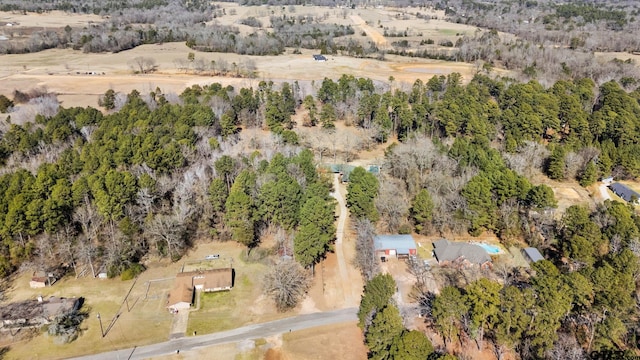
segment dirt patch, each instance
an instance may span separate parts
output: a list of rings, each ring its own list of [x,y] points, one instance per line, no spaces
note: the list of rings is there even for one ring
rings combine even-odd
[[[575,181],[565,181],[561,182],[552,180],[542,174],[536,174],[531,180],[532,184],[536,185],[540,184],[544,184],[552,188],[556,199],[558,203],[558,206],[555,212],[555,217],[560,218],[567,208],[573,205],[582,205],[594,208],[599,197],[594,197],[593,193],[599,191],[595,188],[585,189]]]
[[[350,19],[351,18],[354,24],[360,28],[360,30],[365,32],[372,40],[380,49],[384,49],[388,48],[388,42],[384,36],[371,26],[367,25],[365,21],[361,17],[357,15],[351,15]]]

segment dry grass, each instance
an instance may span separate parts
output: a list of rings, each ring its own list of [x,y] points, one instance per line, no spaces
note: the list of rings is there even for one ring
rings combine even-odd
[[[541,174],[537,174],[531,181],[533,185],[544,184],[552,188],[556,199],[558,203],[556,214],[558,218],[564,213],[567,208],[573,205],[584,205],[591,208],[595,207],[595,201],[591,192],[581,186],[575,181],[565,181],[561,182],[552,180]]]
[[[358,360],[366,358],[367,350],[363,343],[363,339],[361,331],[355,322],[349,323],[325,326],[284,334],[282,350],[287,359],[305,360],[310,359],[327,359]]]
[[[171,318],[164,308],[166,297],[160,296],[153,299],[143,299],[146,280],[157,275],[157,271],[152,270],[143,274],[133,288],[129,301],[129,307],[123,303],[124,297],[132,286],[134,281],[122,281],[118,279],[99,280],[92,278],[67,278],[47,288],[39,289],[28,288],[29,273],[23,274],[14,281],[14,287],[7,295],[10,301],[21,299],[33,299],[40,294],[46,296],[85,297],[85,309],[89,311],[89,316],[82,325],[84,332],[74,343],[63,345],[55,344],[52,338],[45,335],[38,336],[30,341],[11,345],[11,351],[6,355],[5,359],[57,359],[101,351],[108,351],[118,348],[152,343],[160,339],[167,339]],[[96,314],[100,313],[105,331],[113,318],[117,317],[117,321],[103,339]],[[173,266],[167,266],[169,272]]]
[[[72,27],[84,27],[90,24],[105,21],[102,17],[92,14],[73,14],[60,11],[52,11],[41,14],[35,13],[28,13],[24,14],[20,12],[0,12],[0,35],[8,36],[13,32],[19,32],[21,29],[31,27],[62,28],[68,25]],[[6,26],[9,22],[13,26]]]
[[[180,92],[190,85],[218,82],[239,87],[256,87],[259,80],[318,82],[325,77],[337,78],[343,74],[365,77],[384,82],[393,76],[397,85],[410,84],[419,79],[426,81],[435,75],[444,75],[454,72],[462,73],[464,81],[469,81],[475,72],[474,65],[424,59],[390,56],[384,61],[337,56],[330,56],[326,63],[315,63],[310,56],[318,51],[302,49],[302,54],[286,54],[278,56],[242,56],[234,54],[206,53],[196,52],[196,59],[201,59],[206,63],[222,59],[228,62],[240,64],[247,58],[256,62],[258,79],[244,79],[204,76],[182,73],[176,67],[175,60],[186,59],[188,52],[194,52],[182,43],[167,43],[154,45],[145,45],[115,54],[88,54],[68,49],[53,49],[31,54],[3,55],[3,66],[0,70],[0,94],[10,95],[15,89],[25,90],[42,86],[58,94],[64,106],[97,106],[97,98],[109,89],[127,93],[134,89],[145,93],[159,88],[166,92]],[[424,33],[422,37],[407,37],[411,41],[418,41],[422,38],[431,37],[438,41],[444,39],[455,41],[460,35],[472,32],[476,29],[465,25],[443,22],[441,14],[433,13],[441,19],[428,21],[416,18],[415,11],[426,12],[417,8],[407,10],[407,20],[397,20],[398,10],[392,8],[338,9],[310,6],[295,6],[293,12],[287,7],[242,7],[236,4],[224,3],[223,7],[227,14],[212,21],[220,24],[237,26],[242,32],[251,33],[256,29],[238,23],[242,19],[253,15],[268,27],[270,15],[284,14],[288,16],[307,15],[326,18],[323,22],[355,26],[357,34],[351,37],[363,42],[359,27],[366,27],[369,34],[382,46],[395,38],[384,38],[381,34],[384,28],[403,26]],[[43,22],[47,18],[48,26],[61,28],[68,24],[78,26],[102,19],[94,15],[78,16],[54,12],[46,15],[19,15],[0,13],[0,21],[15,21],[25,26]],[[138,56],[152,57],[159,67],[157,73],[144,75],[133,75],[128,62]],[[0,33],[6,31],[7,26],[1,26]],[[101,75],[86,75],[87,72],[94,72]]]

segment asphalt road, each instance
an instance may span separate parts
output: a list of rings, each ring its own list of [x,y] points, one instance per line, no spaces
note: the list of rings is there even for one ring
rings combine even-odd
[[[227,343],[266,337],[290,331],[294,331],[326,325],[342,323],[357,320],[357,308],[346,308],[339,310],[306,314],[270,322],[246,326],[231,330],[212,334],[190,337],[186,337],[165,342],[141,347],[131,348],[70,359],[73,360],[88,360],[143,359],[176,353],[176,350],[186,351],[206,347]]]

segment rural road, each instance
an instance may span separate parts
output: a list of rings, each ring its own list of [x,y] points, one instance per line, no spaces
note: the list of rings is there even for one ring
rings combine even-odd
[[[239,341],[263,338],[290,331],[296,331],[319,326],[342,323],[357,320],[357,308],[347,308],[333,311],[313,313],[259,324],[250,325],[227,331],[204,335],[177,339],[151,345],[114,351],[105,353],[74,358],[70,360],[107,360],[144,359],[166,355],[175,354],[176,350],[185,351]]]
[[[334,190],[331,195],[336,199],[340,208],[340,213],[338,219],[336,230],[336,235],[335,248],[338,262],[339,272],[342,279],[343,295],[344,293],[345,302],[350,303],[352,296],[351,287],[349,281],[346,262],[344,256],[343,243],[344,231],[347,215],[347,209],[345,200],[340,190],[340,174],[334,174]]]

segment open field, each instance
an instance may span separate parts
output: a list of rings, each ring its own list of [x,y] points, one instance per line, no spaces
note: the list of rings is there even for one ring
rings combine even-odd
[[[101,16],[92,14],[77,14],[67,13],[60,11],[50,11],[50,12],[38,14],[38,13],[6,12],[0,12],[0,35],[10,36],[12,32],[19,31],[24,28],[32,27],[49,28],[63,28],[68,25],[72,27],[82,27],[89,26],[90,24],[105,21]]]
[[[388,56],[388,61],[337,56],[329,56],[329,61],[322,63],[312,61],[313,51],[306,50],[299,54],[289,54],[277,56],[242,56],[234,54],[208,53],[196,52],[196,59],[202,59],[207,63],[223,59],[230,63],[240,63],[245,57],[255,61],[258,75],[257,79],[205,76],[180,73],[173,61],[185,58],[192,50],[182,43],[167,43],[160,45],[144,45],[131,50],[115,54],[88,54],[68,49],[53,49],[31,54],[3,55],[2,60],[6,65],[0,69],[0,93],[9,96],[15,90],[26,90],[42,86],[58,94],[63,106],[97,106],[98,97],[110,89],[126,93],[136,89],[144,93],[160,88],[165,92],[179,93],[191,85],[217,82],[238,87],[257,87],[259,80],[314,82],[319,86],[324,77],[337,78],[344,74],[370,78],[386,83],[391,75],[397,84],[412,83],[417,79],[428,80],[435,75],[445,75],[452,72],[461,72],[465,81],[469,81],[475,71],[473,65],[434,60]],[[128,63],[139,55],[154,58],[159,70],[154,74],[134,75]],[[91,72],[100,75],[86,75]]]
[[[225,61],[229,64],[240,64],[249,59],[255,62],[257,78],[249,79],[200,75],[191,72],[187,74],[178,69],[176,60],[186,60],[188,53],[194,51],[181,43],[166,43],[142,46],[118,53],[89,54],[69,49],[52,49],[35,53],[0,56],[3,65],[0,69],[0,94],[9,95],[16,89],[24,91],[37,87],[43,87],[58,94],[64,106],[97,106],[97,98],[109,89],[127,93],[135,89],[145,93],[160,88],[165,92],[181,93],[188,86],[215,82],[238,87],[256,87],[259,80],[296,81],[317,87],[324,77],[337,78],[344,74],[370,78],[386,84],[391,75],[398,86],[412,84],[417,78],[426,81],[435,75],[444,75],[454,72],[462,73],[464,81],[469,81],[477,69],[470,64],[387,55],[385,61],[353,58],[339,55],[329,57],[329,62],[315,63],[310,56],[318,51],[301,49],[301,54],[293,54],[291,49],[281,56],[243,56],[234,54],[195,52],[195,59],[209,65],[212,61]],[[316,18],[323,18],[322,22],[353,26],[356,34],[349,36],[361,42],[373,41],[382,47],[400,38],[387,38],[381,34],[392,27],[412,29],[405,39],[418,42],[423,38],[455,41],[460,35],[473,33],[476,29],[470,26],[445,22],[439,12],[430,11],[431,20],[416,18],[416,12],[427,14],[428,10],[413,8],[401,11],[391,8],[336,9],[311,6],[275,7],[268,6],[244,7],[231,3],[218,3],[227,13],[208,24],[233,25],[245,34],[254,33],[256,29],[239,23],[243,18],[256,17],[267,31],[271,15],[301,16],[310,15]],[[69,15],[59,12],[24,15],[4,12],[0,14],[0,35],[11,36],[11,32],[21,27],[44,26],[59,30],[68,24],[72,26],[87,26],[93,22],[104,21],[97,15]],[[134,75],[130,64],[135,57],[151,57],[157,65],[157,72],[145,75]],[[370,38],[361,36],[363,28]],[[19,24],[6,27],[6,23]]]

